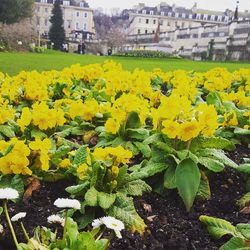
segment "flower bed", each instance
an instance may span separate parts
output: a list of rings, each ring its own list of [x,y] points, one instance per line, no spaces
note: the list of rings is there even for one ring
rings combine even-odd
[[[247,187],[250,170],[248,155],[237,153],[236,146],[241,144],[246,150],[249,144],[250,69],[243,69],[231,73],[221,68],[216,68],[204,73],[183,71],[163,72],[158,69],[148,72],[137,69],[132,72],[123,70],[121,65],[108,61],[101,65],[97,64],[85,66],[75,65],[62,71],[36,72],[22,72],[13,78],[0,72],[0,191],[10,187],[18,191],[18,197],[10,198],[9,203],[3,196],[3,209],[7,217],[8,211],[27,212],[27,218],[32,207],[33,197],[56,183],[66,183],[65,187],[68,196],[61,191],[53,195],[46,202],[51,208],[56,198],[71,198],[54,204],[62,209],[50,209],[51,213],[43,213],[44,218],[56,212],[48,221],[57,218],[62,227],[57,234],[49,229],[37,228],[33,237],[32,228],[46,225],[47,218],[40,219],[31,227],[27,225],[28,235],[25,231],[25,217],[22,228],[26,239],[19,233],[16,241],[14,229],[12,231],[15,243],[21,249],[30,249],[32,244],[45,249],[62,248],[77,249],[79,243],[97,249],[106,249],[110,244],[112,237],[121,237],[123,233],[123,223],[127,231],[148,236],[148,224],[138,205],[142,195],[153,203],[143,209],[150,209],[157,200],[163,199],[153,194],[167,195],[163,202],[177,200],[173,204],[185,214],[185,220],[194,214],[195,224],[202,228],[202,222],[208,225],[209,231],[216,239],[228,234],[232,236],[228,244],[236,244],[240,247],[248,245],[248,224],[239,225],[235,228],[228,222],[209,217],[201,216],[201,223],[198,216],[205,215],[220,217],[224,213],[213,213],[213,209],[205,209],[214,203],[214,185],[219,186],[228,185],[220,176],[233,172],[233,176],[241,176],[241,185]],[[250,194],[246,194],[239,203],[242,212],[247,210]],[[1,238],[9,242],[10,235],[5,219]],[[123,242],[123,239],[112,243],[111,248]],[[170,227],[166,225],[166,232],[162,228],[163,234],[168,234]],[[181,249],[181,244],[176,240],[176,249]],[[228,154],[239,155],[240,159],[228,156]],[[155,216],[148,211],[153,224]],[[107,219],[93,220],[104,216],[111,216]],[[162,240],[167,242],[162,246],[165,250],[170,241]],[[187,249],[198,244],[190,242]],[[152,232],[155,238],[158,232]],[[224,191],[230,193],[230,188]],[[194,209],[201,211],[194,213]],[[163,212],[159,211],[157,216]]]

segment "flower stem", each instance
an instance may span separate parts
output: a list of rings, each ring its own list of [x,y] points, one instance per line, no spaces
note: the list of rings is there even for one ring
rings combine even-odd
[[[30,241],[30,239],[24,226],[22,222],[20,223],[21,225],[21,227],[28,242]]]
[[[66,238],[67,226],[68,215],[68,211],[66,209],[65,214],[65,221],[63,233],[63,240],[67,239]]]
[[[7,206],[7,202],[8,201],[4,200],[4,207],[6,218],[8,222],[8,224],[10,228],[14,242],[16,246],[17,249],[18,247],[18,243],[16,235],[10,219]]]

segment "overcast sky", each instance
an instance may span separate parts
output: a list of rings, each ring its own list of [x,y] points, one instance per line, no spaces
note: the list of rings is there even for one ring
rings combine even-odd
[[[227,8],[234,10],[236,5],[236,0],[168,0],[164,2],[166,2],[171,5],[174,3],[178,6],[182,6],[190,8],[193,6],[194,2],[197,2],[199,8],[215,10],[224,10]],[[133,0],[87,0],[87,1],[92,9],[93,8],[101,7],[105,10],[107,10],[111,8],[122,8],[120,9],[130,8],[140,2],[144,2],[146,5],[151,6],[155,6],[159,3],[165,1],[163,0],[139,0],[141,1]],[[240,1],[239,6],[240,11],[249,10],[250,10],[250,0],[238,0]]]

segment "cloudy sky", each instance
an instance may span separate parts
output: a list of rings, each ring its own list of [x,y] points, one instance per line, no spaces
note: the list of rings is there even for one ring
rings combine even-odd
[[[191,8],[195,1],[196,2],[197,2],[199,8],[203,8],[217,10],[224,10],[227,8],[231,9],[235,9],[236,1],[238,0],[165,0],[167,3],[171,5],[174,3],[179,6],[184,6],[190,8]],[[130,8],[140,2],[143,2],[149,6],[154,6],[161,2],[164,2],[164,1],[164,0],[139,0],[141,1],[133,0],[87,0],[87,1],[90,5],[90,7],[94,8],[101,7],[105,10],[107,10],[111,8],[119,8],[123,9],[126,8]],[[250,0],[239,0],[240,2],[239,6],[241,11],[248,10],[250,10]]]

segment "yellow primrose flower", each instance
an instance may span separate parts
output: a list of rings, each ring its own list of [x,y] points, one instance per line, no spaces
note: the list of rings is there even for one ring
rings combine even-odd
[[[119,131],[120,127],[119,121],[118,123],[115,119],[111,118],[109,118],[105,124],[105,128],[106,132],[110,133],[115,134]]]

